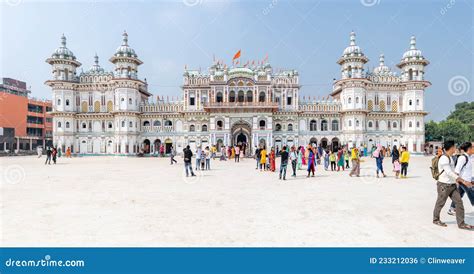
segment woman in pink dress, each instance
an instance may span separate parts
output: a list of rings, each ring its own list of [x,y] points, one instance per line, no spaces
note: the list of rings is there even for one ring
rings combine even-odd
[[[303,146],[301,146],[300,149],[302,153],[303,157],[302,155],[302,165],[307,165],[306,158],[306,152]]]

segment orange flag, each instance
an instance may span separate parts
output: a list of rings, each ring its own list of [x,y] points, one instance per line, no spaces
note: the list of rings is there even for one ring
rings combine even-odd
[[[234,61],[235,59],[240,58],[241,54],[241,50],[239,50],[234,56],[232,60]]]

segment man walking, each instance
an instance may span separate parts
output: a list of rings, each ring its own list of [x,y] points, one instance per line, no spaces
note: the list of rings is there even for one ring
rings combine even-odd
[[[472,155],[474,154],[474,150],[471,142],[466,142],[459,146],[462,154],[458,156],[454,171],[464,180],[473,183],[472,168]],[[458,184],[458,191],[461,197],[462,198],[466,192],[470,202],[474,207],[474,191],[473,187],[468,187],[463,184]],[[456,211],[454,202],[452,202],[449,210],[448,211],[448,215],[455,215],[455,211]]]
[[[292,177],[296,177],[296,170],[298,157],[295,146],[292,146],[291,148],[290,155],[290,159],[292,167],[293,172]]]
[[[260,151],[261,153],[260,147],[256,147],[255,154],[256,164],[256,168],[258,171],[259,167],[261,158],[261,154]]]
[[[193,154],[191,150],[189,145],[187,145],[183,152],[184,152],[184,160],[186,176],[187,177],[189,176],[188,171],[190,171],[191,175],[192,176],[196,176],[193,172],[192,168],[192,164],[191,162]]]
[[[46,150],[46,155],[47,159],[46,157],[45,165],[48,164],[50,165],[51,164],[51,160],[52,152],[50,147],[47,147]]]
[[[240,148],[237,144],[235,147],[235,162],[239,162],[240,160]]]
[[[173,165],[173,163],[177,163],[177,162],[174,158],[176,155],[176,151],[173,146],[171,146],[170,151],[170,157],[171,165]]]
[[[196,167],[195,167],[197,171],[200,167],[201,163],[202,150],[199,146],[196,151]]]
[[[472,187],[471,183],[464,180],[455,173],[454,161],[451,159],[455,151],[455,143],[452,141],[445,141],[443,145],[445,153],[441,155],[438,159],[436,172],[435,173],[437,178],[437,198],[433,213],[433,224],[445,227],[448,225],[440,220],[440,213],[446,202],[449,196],[453,201],[456,208],[456,218],[459,229],[473,230],[473,226],[469,225],[464,222],[464,209],[462,199],[458,191],[456,184],[456,182],[466,185],[468,187]]]
[[[289,154],[286,149],[286,146],[283,146],[281,151],[280,153],[281,159],[280,168],[279,179],[281,180],[283,177],[283,180],[286,180],[286,171],[288,162]]]

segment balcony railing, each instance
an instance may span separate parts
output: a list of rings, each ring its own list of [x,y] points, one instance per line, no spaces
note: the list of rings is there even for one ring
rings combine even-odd
[[[205,110],[206,109],[217,109],[238,108],[267,108],[278,109],[279,105],[279,103],[275,102],[214,102],[210,103],[208,102],[203,104]]]
[[[142,130],[145,132],[172,132],[174,131],[173,126],[142,126]]]

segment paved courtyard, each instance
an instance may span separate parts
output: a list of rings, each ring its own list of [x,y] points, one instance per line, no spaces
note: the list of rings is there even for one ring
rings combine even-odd
[[[212,170],[199,172],[196,178],[185,178],[181,157],[177,165],[169,166],[169,158],[85,157],[68,159],[60,158],[57,166],[44,166],[44,158],[28,157],[0,158],[1,242],[3,246],[473,246],[472,232],[457,229],[455,218],[446,214],[447,207],[443,208],[442,219],[448,223],[448,228],[434,226],[431,221],[436,192],[435,184],[430,175],[428,157],[413,157],[409,169],[409,179],[396,180],[391,171],[389,158],[384,162],[389,178],[375,179],[374,159],[364,158],[360,178],[350,178],[347,171],[337,173],[324,171],[318,165],[316,178],[305,178],[305,171],[299,171],[298,178],[279,181],[276,173],[256,171],[254,159],[245,159],[239,163],[212,161]],[[465,196],[466,221],[474,225],[474,209]]]

